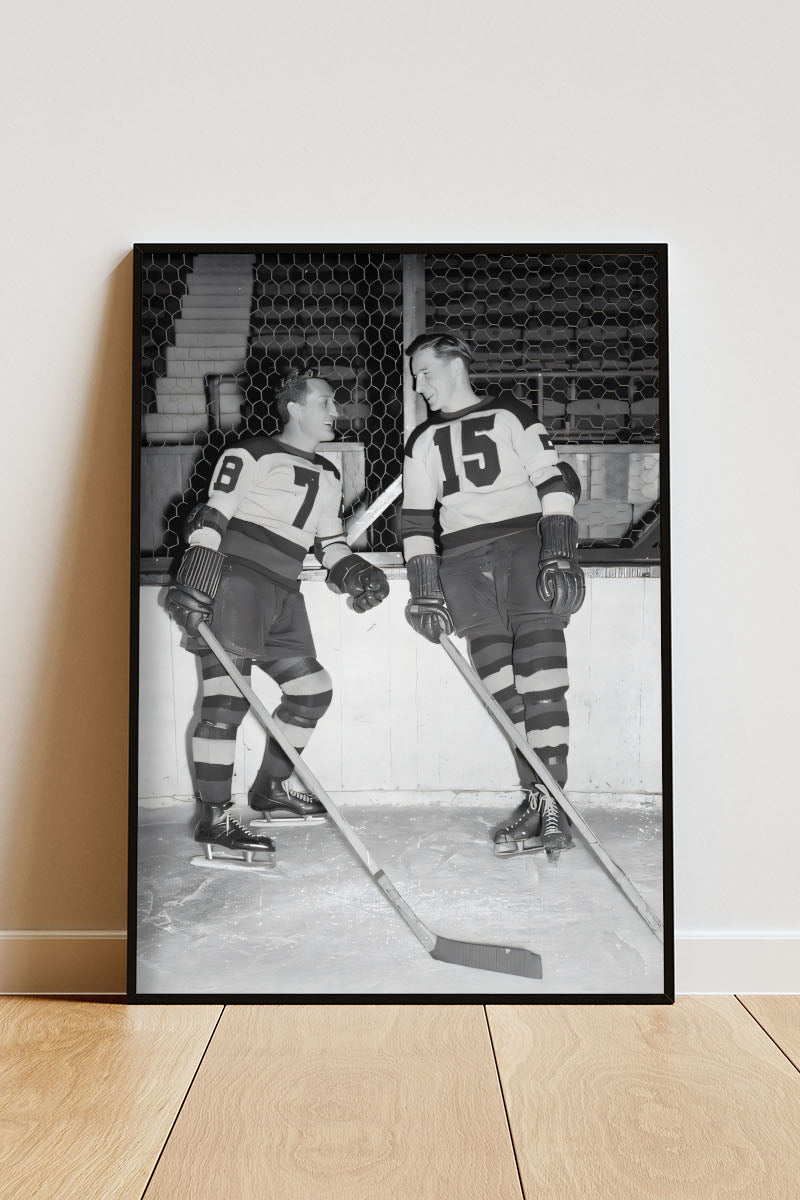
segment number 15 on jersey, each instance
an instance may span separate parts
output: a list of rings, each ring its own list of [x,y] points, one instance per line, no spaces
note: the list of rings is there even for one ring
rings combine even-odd
[[[445,425],[435,433],[433,440],[441,457],[443,472],[443,496],[451,495],[461,490],[465,478],[476,487],[486,487],[495,482],[501,472],[497,444],[490,435],[495,423],[495,413],[466,420],[460,423],[461,437],[462,478],[456,466],[452,437],[454,430],[454,425]]]

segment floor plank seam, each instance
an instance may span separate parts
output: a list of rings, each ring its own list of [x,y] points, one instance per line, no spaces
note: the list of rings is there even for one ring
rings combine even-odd
[[[483,1010],[499,1088],[504,1110],[505,1118],[517,1172],[520,1190],[523,1200],[527,1199],[514,1137],[510,1119],[497,1058],[489,1019],[487,1005],[482,1005]]]
[[[789,1055],[751,1011],[739,996],[735,994],[735,998],[758,1026],[786,1059],[797,1073],[800,1074],[800,1068]]]
[[[180,1105],[164,1141],[144,1189],[141,1194],[141,1200],[146,1200],[146,1196],[167,1146],[200,1070],[225,1010],[227,1006],[223,1005],[195,1070],[190,1081]]]

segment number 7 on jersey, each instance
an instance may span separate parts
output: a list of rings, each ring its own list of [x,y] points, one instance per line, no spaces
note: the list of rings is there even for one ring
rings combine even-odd
[[[307,468],[294,466],[294,481],[297,486],[306,488],[306,493],[295,519],[292,523],[294,527],[302,528],[312,509],[319,491],[320,481],[320,473]]]

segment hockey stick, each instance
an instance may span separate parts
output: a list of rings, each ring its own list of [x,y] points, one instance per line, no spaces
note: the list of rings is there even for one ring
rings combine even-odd
[[[460,941],[436,935],[423,924],[402,897],[384,871],[373,859],[366,847],[301,757],[287,740],[250,685],[238,670],[207,624],[203,621],[199,626],[198,632],[236,686],[268,733],[278,744],[290,760],[305,787],[319,798],[333,821],[372,878],[432,958],[458,965],[538,979],[542,978],[541,956],[529,950],[516,947]]]
[[[495,699],[486,689],[478,676],[446,635],[440,634],[440,643],[479,699],[515,747],[524,757],[564,810],[585,840],[591,851],[657,937],[663,943],[664,936],[662,923],[624,872],[614,861],[583,818],[575,809],[540,758],[518,731]]]
[[[361,536],[401,493],[402,487],[402,476],[399,476],[367,508],[353,514],[346,522],[346,537],[349,543]]]

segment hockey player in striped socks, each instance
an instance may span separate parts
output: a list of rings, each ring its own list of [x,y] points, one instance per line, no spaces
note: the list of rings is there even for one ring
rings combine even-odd
[[[187,647],[200,655],[202,677],[200,718],[192,736],[192,750],[202,811],[194,836],[212,855],[214,846],[246,854],[275,850],[271,839],[228,819],[237,734],[248,705],[196,632],[205,620],[246,678],[256,664],[279,684],[282,699],[274,715],[293,746],[301,752],[331,701],[331,678],[318,661],[299,582],[303,561],[311,547],[328,572],[328,586],[337,594],[346,594],[354,611],[365,612],[389,595],[385,573],[349,549],[341,520],[342,484],[337,468],[316,452],[316,445],[333,439],[336,410],[333,389],[319,375],[294,370],[286,377],[276,396],[282,427],[280,436],[256,438],[225,450],[214,472],[207,502],[196,509],[189,521],[188,546],[165,602],[168,611],[187,633]],[[272,823],[322,820],[325,810],[316,797],[290,785],[291,764],[277,744],[268,737],[261,766],[249,792],[249,805]]]
[[[577,560],[577,525],[572,514],[581,489],[574,470],[559,462],[551,440],[531,408],[513,397],[487,398],[473,392],[469,371],[472,354],[464,339],[446,332],[418,336],[407,349],[416,388],[429,406],[431,418],[415,430],[405,448],[402,532],[411,596],[405,616],[416,631],[433,642],[454,629],[467,639],[472,664],[485,685],[561,785],[566,784],[569,727],[566,696],[569,683],[564,628],[584,600],[584,578]],[[573,844],[566,816],[521,755],[517,757],[523,800],[507,821],[493,832],[495,851],[500,856],[542,847],[553,855]],[[437,510],[440,527],[441,557],[434,536]]]

